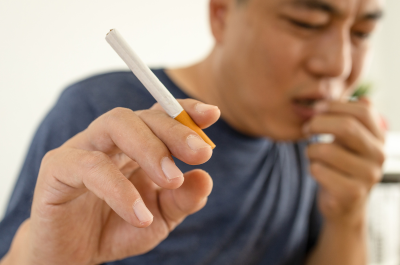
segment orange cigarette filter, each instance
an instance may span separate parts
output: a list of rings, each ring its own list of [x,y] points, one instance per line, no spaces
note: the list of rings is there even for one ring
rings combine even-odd
[[[184,125],[188,127],[197,133],[206,143],[210,145],[213,150],[216,146],[210,139],[198,126],[188,114],[184,109],[175,119]]]

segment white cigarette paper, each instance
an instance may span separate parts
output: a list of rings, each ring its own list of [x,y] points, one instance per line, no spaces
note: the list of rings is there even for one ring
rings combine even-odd
[[[130,69],[146,88],[156,100],[163,108],[172,118],[176,118],[183,110],[181,106],[168,90],[159,80],[149,68],[138,56],[131,48],[121,35],[116,29],[112,29],[106,36],[106,40],[127,65]]]

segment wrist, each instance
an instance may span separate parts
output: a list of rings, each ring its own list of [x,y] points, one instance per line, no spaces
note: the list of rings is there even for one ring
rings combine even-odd
[[[367,223],[365,215],[361,215],[356,217],[354,216],[343,218],[337,218],[325,221],[323,229],[328,234],[330,238],[336,238],[340,241],[344,241],[348,244],[357,244],[359,247],[364,248],[366,243],[367,237]]]
[[[366,225],[365,218],[352,219],[344,218],[333,218],[324,220],[323,228],[317,244],[315,248],[308,258],[308,263],[306,264],[312,265],[327,264],[325,265],[348,264],[366,265],[367,261],[367,248]]]

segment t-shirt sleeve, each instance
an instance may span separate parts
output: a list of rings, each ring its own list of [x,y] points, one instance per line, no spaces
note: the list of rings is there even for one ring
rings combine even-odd
[[[89,103],[88,97],[85,94],[85,90],[81,90],[78,83],[66,89],[61,95],[59,99],[40,125],[33,139],[11,197],[4,217],[0,224],[0,260],[8,252],[14,236],[17,230],[24,220],[30,217],[30,213],[34,190],[42,158],[47,152],[60,146],[71,137],[87,128],[87,127],[97,116],[94,110]]]

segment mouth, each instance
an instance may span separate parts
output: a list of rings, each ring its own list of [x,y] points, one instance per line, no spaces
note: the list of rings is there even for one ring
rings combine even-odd
[[[316,99],[295,99],[293,102],[293,103],[302,107],[309,108],[314,108],[314,105],[320,100]]]
[[[316,116],[316,112],[314,109],[315,104],[321,100],[320,98],[316,99],[317,98],[300,98],[298,99],[294,99],[292,102],[292,108],[295,113],[302,121],[306,121],[313,117],[315,114]]]

